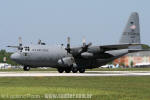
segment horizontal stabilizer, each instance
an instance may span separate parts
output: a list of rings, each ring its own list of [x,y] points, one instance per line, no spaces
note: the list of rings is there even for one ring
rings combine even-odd
[[[118,44],[116,45],[108,45],[100,46],[100,48],[106,51],[112,50],[125,49],[131,49],[128,47],[143,45],[141,44]]]

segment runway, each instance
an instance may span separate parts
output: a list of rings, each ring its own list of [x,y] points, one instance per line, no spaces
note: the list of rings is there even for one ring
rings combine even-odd
[[[150,76],[150,71],[87,71],[84,73],[59,73],[56,71],[27,71],[29,72],[21,71],[18,71],[14,72],[0,72],[0,77],[46,77],[61,76],[68,76],[66,77],[72,76],[76,76],[74,77],[81,76],[81,77],[88,76]]]

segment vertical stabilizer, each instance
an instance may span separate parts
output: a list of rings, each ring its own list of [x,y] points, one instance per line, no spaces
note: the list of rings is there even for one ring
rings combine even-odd
[[[139,16],[137,12],[133,12],[133,14],[132,12],[129,18],[125,28],[121,37],[120,41],[118,41],[122,44],[130,44],[128,43],[133,44],[131,43],[136,44],[140,44],[141,43],[140,38],[140,29],[139,20]],[[141,48],[141,46],[135,46],[137,47],[133,47],[136,48]]]

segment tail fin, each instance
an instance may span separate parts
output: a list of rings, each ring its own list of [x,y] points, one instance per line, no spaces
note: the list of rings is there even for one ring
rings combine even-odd
[[[140,28],[139,21],[139,17],[138,13],[135,12],[131,13],[131,14],[129,18],[125,28],[122,35],[120,40],[119,43],[124,44],[129,44],[127,43],[131,44],[133,43],[134,44],[140,44],[141,43],[140,36]],[[132,47],[138,49],[142,47],[140,46],[135,46],[137,47]]]

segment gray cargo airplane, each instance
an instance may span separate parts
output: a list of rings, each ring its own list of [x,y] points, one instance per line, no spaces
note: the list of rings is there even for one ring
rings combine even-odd
[[[140,50],[141,48],[140,41],[140,37],[139,18],[138,13],[135,12],[131,14],[131,15],[124,30],[121,38],[119,44],[111,45],[92,46],[92,43],[90,43],[86,44],[84,39],[83,44],[84,45],[77,47],[71,47],[70,44],[70,38],[68,37],[67,47],[61,46],[49,46],[42,43],[40,41],[38,45],[33,45],[23,46],[20,38],[19,46],[7,46],[9,47],[18,48],[18,51],[14,53],[11,55],[11,59],[25,67],[23,69],[26,71],[30,70],[30,68],[44,67],[48,67],[57,68],[60,73],[64,72],[68,73],[72,71],[74,73],[78,72],[83,73],[85,72],[85,69],[90,69],[97,68],[108,63],[109,62],[113,61],[113,60],[125,55],[126,54],[132,52],[136,52]]]

